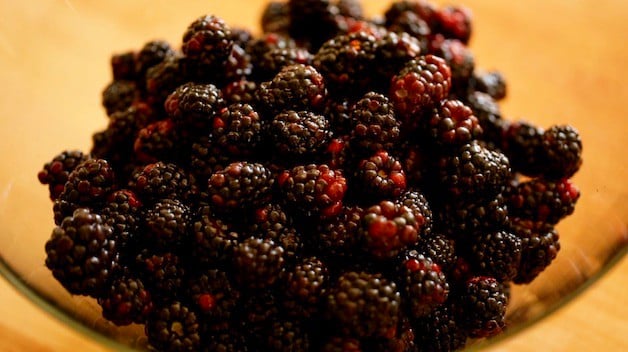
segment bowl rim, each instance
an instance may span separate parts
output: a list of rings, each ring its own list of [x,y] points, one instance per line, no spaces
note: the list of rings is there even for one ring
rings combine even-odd
[[[115,340],[94,328],[89,327],[31,287],[6,261],[0,252],[0,275],[6,280],[33,304],[89,340],[94,341],[104,347],[115,351],[134,352],[138,350]],[[504,341],[512,338],[536,324],[573,301],[592,286],[628,255],[628,242],[623,242],[607,259],[594,274],[585,280],[575,289],[561,298],[542,313],[537,315],[525,322],[507,329],[502,333],[494,337],[469,344],[463,351],[480,350],[495,346]]]

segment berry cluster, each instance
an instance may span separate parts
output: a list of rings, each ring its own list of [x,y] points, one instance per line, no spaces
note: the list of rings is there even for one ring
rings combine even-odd
[[[112,79],[101,95],[109,124],[94,134],[91,151],[64,150],[44,165],[37,178],[48,187],[56,224],[45,246],[47,268],[71,294],[95,297],[105,318],[117,325],[144,324],[149,348],[162,351],[447,351],[461,349],[472,339],[492,337],[505,329],[510,284],[529,284],[550,264],[561,248],[555,225],[572,213],[580,194],[571,179],[582,164],[582,144],[578,132],[570,125],[541,126],[503,119],[498,103],[506,94],[506,81],[499,72],[479,72],[468,44],[472,29],[471,11],[459,6],[438,7],[425,1],[397,0],[390,4],[382,17],[367,18],[357,0],[270,1],[261,17],[262,35],[231,27],[215,15],[199,16],[183,32],[180,50],[161,40],[149,41],[138,50],[112,55]]]

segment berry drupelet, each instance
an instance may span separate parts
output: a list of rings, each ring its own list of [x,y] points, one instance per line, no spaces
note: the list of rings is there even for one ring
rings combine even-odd
[[[435,264],[432,260],[415,250],[409,250],[401,254],[398,265],[397,273],[399,277],[398,281],[401,287],[403,302],[405,302],[408,314],[414,319],[424,317],[431,313],[434,309],[445,302],[449,294],[449,285],[444,274],[439,265]]]
[[[406,188],[406,180],[404,171],[400,162],[386,151],[379,151],[369,158],[361,160],[357,166],[356,174],[354,176],[356,188],[356,193],[361,192],[361,196],[378,200],[388,198],[397,198]]]
[[[580,192],[577,186],[569,179],[564,179],[553,181],[539,178],[524,182],[519,183],[511,187],[506,193],[506,200],[511,216],[554,224],[558,223],[560,220],[573,213],[576,204],[580,196]]]
[[[301,111],[287,110],[276,115],[267,125],[266,132],[269,140],[273,147],[281,156],[291,160],[297,160],[301,162],[310,159],[326,146],[331,136],[331,132],[329,128],[329,122],[325,116],[315,113],[307,111]]]
[[[211,176],[208,181],[208,200],[216,212],[223,212],[234,211],[240,209],[259,207],[267,202],[271,199],[274,180],[270,171],[261,163],[233,162]]]
[[[90,157],[79,150],[65,150],[58,154],[50,161],[44,164],[43,168],[39,172],[37,176],[40,183],[44,185],[48,185],[49,191],[49,197],[53,201],[59,197],[62,192],[70,174],[75,168]]]
[[[201,343],[201,329],[200,320],[197,313],[181,302],[176,301],[160,307],[156,307],[146,323],[145,330],[150,346],[158,350],[169,351],[196,351],[200,349]]]
[[[351,133],[350,145],[357,150],[365,152],[368,154],[382,150],[392,151],[400,138],[400,123],[396,118],[392,105],[387,97],[380,93],[372,92],[368,92],[356,103],[350,114],[353,126]]]
[[[102,295],[118,267],[118,249],[114,240],[112,228],[106,224],[101,216],[85,208],[77,208],[71,216],[65,218],[60,225],[55,227],[50,238],[45,244],[46,255],[45,265],[51,270],[54,277],[72,294],[98,297]]]

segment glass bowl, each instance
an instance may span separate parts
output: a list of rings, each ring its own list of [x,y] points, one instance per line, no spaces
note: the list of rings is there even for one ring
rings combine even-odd
[[[106,116],[100,104],[100,92],[110,80],[109,61],[111,54],[137,48],[150,39],[164,39],[178,47],[183,31],[192,20],[203,14],[216,14],[232,26],[257,28],[259,14],[266,2],[253,0],[222,2],[200,1],[133,1],[112,0],[105,2],[40,1],[36,2],[1,2],[0,13],[8,14],[0,24],[0,79],[3,83],[0,108],[0,148],[4,157],[0,173],[0,271],[36,304],[89,337],[117,350],[139,348],[145,343],[141,326],[116,328],[101,317],[100,308],[93,299],[72,296],[58,284],[44,264],[44,246],[53,226],[51,207],[46,188],[38,183],[36,175],[46,161],[64,149],[90,150],[92,133],[106,126]],[[543,126],[560,123],[572,123],[580,132],[584,142],[583,167],[573,179],[583,193],[574,214],[558,224],[562,248],[556,261],[531,284],[514,286],[508,315],[509,329],[498,338],[473,346],[480,347],[507,338],[551,313],[574,297],[607,271],[626,252],[628,237],[628,187],[625,181],[628,177],[623,147],[628,124],[623,120],[628,111],[624,100],[628,95],[624,66],[628,59],[620,44],[626,28],[621,13],[613,11],[614,2],[566,1],[503,2],[468,0],[460,3],[470,8],[474,15],[474,33],[471,44],[479,68],[500,70],[508,79],[508,98],[500,104],[508,119],[525,119]],[[367,14],[380,14],[390,2],[363,1]]]

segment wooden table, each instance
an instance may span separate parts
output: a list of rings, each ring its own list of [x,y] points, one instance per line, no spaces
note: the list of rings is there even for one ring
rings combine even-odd
[[[628,109],[624,108],[628,94],[628,50],[626,45],[628,29],[628,1],[569,0],[510,2],[500,2],[488,0],[469,0],[463,2],[478,12],[477,35],[484,39],[474,39],[479,67],[503,69],[513,80],[511,95],[504,108],[509,115],[534,116],[548,112],[568,114],[578,108],[577,96],[588,96],[586,91],[579,91],[554,104],[544,98],[557,95],[556,90],[572,91],[586,87],[567,80],[551,85],[544,84],[546,75],[551,75],[553,65],[574,63],[579,69],[573,79],[590,80],[620,99],[604,99],[588,103],[598,105],[600,113],[619,115],[616,128],[609,130],[609,139],[625,140]],[[61,83],[65,89],[85,92],[82,99],[75,98],[57,114],[74,115],[92,112],[99,102],[99,90],[106,84],[107,76],[103,74],[109,53],[136,47],[146,40],[159,37],[178,43],[183,26],[192,18],[189,14],[201,15],[218,5],[206,0],[187,1],[184,9],[178,1],[155,1],[149,0],[100,2],[47,0],[0,2],[0,63],[21,61],[36,68],[54,70],[55,82],[35,82],[33,88],[59,89]],[[547,319],[489,351],[628,351],[628,307],[626,293],[628,289],[628,259],[624,259],[611,272],[582,295]],[[103,347],[72,330],[31,303],[4,280],[0,280],[0,351],[107,351]],[[498,28],[517,34],[520,40],[537,41],[555,41],[554,50],[529,57],[528,67],[518,66],[510,59],[524,44],[492,41],[500,35],[485,28]],[[264,1],[220,1],[221,10],[216,12],[230,24],[243,25],[257,22],[256,14]],[[0,127],[5,128],[8,119],[19,115],[22,104],[31,104],[31,96],[19,96],[6,90],[2,97],[12,97],[0,103]],[[68,39],[85,45],[85,49],[50,57],[45,54]],[[37,145],[22,145],[23,129],[7,135],[9,145],[23,147],[24,153],[39,156]],[[87,59],[94,60],[94,71],[87,77],[75,77],[71,66]],[[42,114],[50,114],[46,107],[58,105],[45,95],[39,95],[36,106],[28,108]],[[90,142],[88,133],[68,135],[67,146],[85,146]],[[3,72],[0,65],[1,81],[8,88],[22,79],[16,72]],[[368,13],[376,13],[386,7],[387,2],[369,1]],[[178,10],[167,14],[153,10],[154,6],[171,6]],[[495,12],[506,7],[510,9],[511,17],[491,16]],[[551,30],[540,31],[538,23],[555,23]],[[80,127],[90,129],[103,123],[83,122]],[[7,164],[21,166],[22,159],[9,159]],[[122,21],[113,23],[106,20],[116,14]],[[100,36],[110,38],[106,44],[99,43]],[[8,169],[3,166],[0,176],[5,177]],[[627,219],[618,219],[625,229]],[[544,73],[537,76],[528,74],[533,71]],[[124,35],[131,29],[136,36]],[[586,73],[592,71],[598,72],[597,77]],[[555,61],[546,60],[543,55],[550,57]]]

